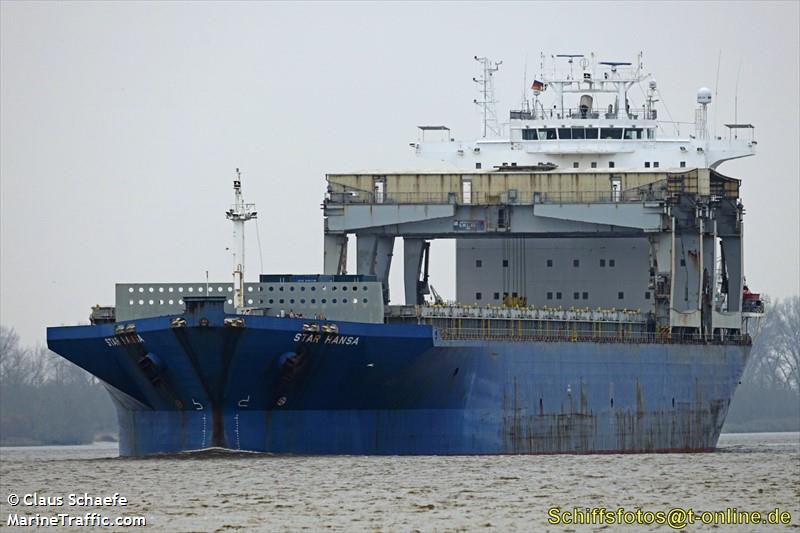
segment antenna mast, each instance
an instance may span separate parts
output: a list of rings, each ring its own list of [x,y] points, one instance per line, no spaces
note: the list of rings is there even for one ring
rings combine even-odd
[[[237,167],[233,184],[234,192],[234,204],[226,213],[226,219],[233,221],[233,253],[234,307],[237,311],[244,307],[244,275],[245,253],[245,240],[244,223],[257,217],[254,204],[246,204],[243,199],[241,189],[241,173]]]
[[[473,56],[481,65],[481,73],[479,78],[473,78],[473,80],[479,87],[479,91],[481,95],[481,100],[474,99],[474,103],[482,107],[482,137],[486,138],[489,132],[496,136],[501,135],[495,108],[496,101],[494,96],[493,73],[498,71],[502,61],[495,62],[486,57]]]

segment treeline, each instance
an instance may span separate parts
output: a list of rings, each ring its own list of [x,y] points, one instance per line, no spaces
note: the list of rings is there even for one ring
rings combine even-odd
[[[800,431],[800,297],[795,296],[771,302],[767,298],[765,315],[752,333],[753,345],[750,358],[731,406],[723,431],[732,432]]]
[[[52,444],[80,444],[89,443],[99,438],[111,438],[117,434],[116,413],[110,398],[104,387],[91,375],[43,347],[32,349],[21,346],[17,334],[11,329],[0,326],[0,446]]]

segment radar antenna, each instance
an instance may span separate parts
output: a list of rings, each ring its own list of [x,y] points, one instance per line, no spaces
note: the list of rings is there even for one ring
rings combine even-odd
[[[476,99],[472,102],[482,107],[482,137],[486,138],[490,131],[495,136],[501,135],[495,107],[496,102],[494,95],[493,74],[498,71],[502,61],[495,62],[486,57],[473,56],[475,60],[481,64],[481,73],[478,78],[473,77],[473,81],[479,86],[479,91],[481,95],[481,100]]]
[[[234,307],[237,311],[244,308],[244,276],[245,254],[245,240],[244,223],[257,217],[254,204],[244,203],[241,188],[241,171],[236,167],[236,175],[233,182],[234,194],[234,204],[226,213],[226,219],[233,221],[233,253]]]

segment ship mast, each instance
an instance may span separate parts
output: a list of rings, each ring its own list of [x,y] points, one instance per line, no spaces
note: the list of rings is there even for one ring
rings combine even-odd
[[[486,138],[489,133],[498,137],[501,133],[496,113],[494,91],[493,74],[498,71],[502,61],[493,61],[486,57],[473,56],[475,60],[481,64],[481,73],[479,78],[473,77],[473,81],[479,86],[479,90],[482,100],[474,99],[473,103],[481,107],[482,113],[481,125],[482,131],[482,137]]]
[[[234,204],[226,213],[226,219],[233,221],[233,252],[234,308],[238,310],[244,307],[244,276],[245,254],[245,239],[244,224],[249,220],[256,218],[255,204],[245,204],[243,198],[241,188],[241,173],[237,167],[233,184],[234,192]]]

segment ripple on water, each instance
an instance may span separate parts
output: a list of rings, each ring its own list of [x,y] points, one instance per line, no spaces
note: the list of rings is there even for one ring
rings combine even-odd
[[[61,495],[73,492],[107,495],[119,492],[131,501],[123,514],[147,516],[151,531],[210,531],[361,530],[404,531],[547,530],[547,509],[595,506],[636,508],[657,510],[679,506],[703,510],[737,509],[766,511],[779,507],[792,513],[794,526],[800,524],[800,433],[722,435],[719,453],[583,456],[365,457],[290,457],[214,450],[141,459],[117,458],[115,446],[107,444],[79,447],[0,448],[0,485],[3,493],[36,491],[45,495]],[[3,497],[0,501],[0,516],[7,516],[10,508]],[[597,526],[577,531],[611,531]],[[747,531],[736,527],[725,527],[724,531]]]

